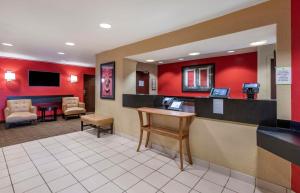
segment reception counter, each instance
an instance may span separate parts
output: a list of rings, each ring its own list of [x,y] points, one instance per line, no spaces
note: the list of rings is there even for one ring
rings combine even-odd
[[[277,116],[277,105],[275,100],[255,100],[233,99],[218,99],[199,97],[174,97],[185,102],[183,107],[183,111],[194,112],[199,117],[214,119],[237,122],[250,124],[270,126],[276,126]],[[136,108],[143,107],[162,108],[162,99],[167,96],[155,95],[143,95],[123,94],[123,107],[127,107]]]

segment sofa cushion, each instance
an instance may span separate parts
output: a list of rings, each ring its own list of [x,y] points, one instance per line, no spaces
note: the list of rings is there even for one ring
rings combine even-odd
[[[66,109],[64,113],[66,115],[73,115],[85,113],[87,111],[83,108],[79,107],[72,107],[67,109]]]
[[[13,123],[26,121],[30,121],[37,120],[37,115],[33,113],[27,112],[13,112],[15,113],[11,113],[6,119],[6,122],[9,123]]]

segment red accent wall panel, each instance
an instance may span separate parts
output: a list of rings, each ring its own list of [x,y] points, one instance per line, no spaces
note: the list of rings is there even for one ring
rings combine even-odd
[[[243,54],[226,56],[211,58],[195,60],[162,65],[158,65],[158,94],[164,95],[179,96],[208,96],[210,93],[186,92],[182,92],[182,67],[185,66],[204,64],[215,63],[215,87],[229,87],[231,91],[230,97],[235,98],[243,98],[244,96],[242,93],[242,84],[245,82],[257,82],[257,52]],[[204,82],[201,77],[201,82],[204,83]]]
[[[292,94],[292,100],[291,98],[292,104],[291,103],[292,110],[292,120],[296,121],[300,121],[300,11],[299,13],[300,7],[300,1],[298,0],[292,0],[292,86],[291,90]],[[292,188],[295,192],[300,193],[300,166],[292,165]]]
[[[81,98],[79,99],[83,101],[83,86],[84,88],[83,75],[86,74],[95,75],[95,68],[91,68],[59,64],[47,62],[33,61],[16,59],[6,58],[0,58],[0,121],[4,121],[4,115],[3,111],[6,106],[6,102],[7,96],[29,96],[52,95],[61,95],[72,94]],[[52,72],[56,72],[60,73],[60,87],[30,87],[28,83],[28,74],[29,70],[43,71]],[[7,70],[13,71],[16,75],[16,80],[8,82],[4,79],[4,75]],[[70,75],[74,75],[78,76],[78,83],[71,83],[69,80]]]

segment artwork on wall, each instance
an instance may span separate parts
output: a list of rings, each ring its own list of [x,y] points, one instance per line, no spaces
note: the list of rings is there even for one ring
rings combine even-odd
[[[208,92],[214,87],[215,75],[214,70],[215,72],[215,65],[213,64],[209,64],[205,65],[195,65],[182,67],[182,91],[185,92]]]
[[[114,100],[115,98],[115,62],[108,62],[110,63],[101,64],[100,67],[100,78],[101,82],[100,87],[100,98],[103,99],[109,99]]]

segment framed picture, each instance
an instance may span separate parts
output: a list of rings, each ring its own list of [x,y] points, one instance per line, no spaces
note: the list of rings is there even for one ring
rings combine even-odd
[[[115,98],[115,62],[108,62],[110,63],[101,64],[100,67],[100,78],[101,82],[100,87],[100,98],[103,99],[109,99],[114,100]]]
[[[215,65],[213,64],[207,64],[205,65],[195,65],[182,67],[182,91],[185,92],[210,92],[213,87],[214,87],[215,79],[214,74],[215,76]]]

